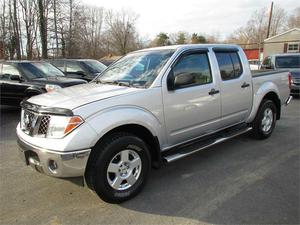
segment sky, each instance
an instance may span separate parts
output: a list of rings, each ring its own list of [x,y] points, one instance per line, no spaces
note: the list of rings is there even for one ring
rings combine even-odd
[[[107,9],[119,10],[122,9],[128,9],[133,11],[139,16],[137,22],[137,29],[142,36],[150,39],[155,37],[160,32],[172,33],[180,31],[183,31],[191,33],[210,34],[214,35],[218,34],[221,39],[225,38],[228,36],[238,28],[245,25],[253,12],[264,7],[270,8],[271,1],[267,0],[209,0],[147,0],[149,1],[141,0],[83,0],[83,3],[91,5],[101,6]],[[278,0],[273,2],[275,7],[277,5],[283,8],[289,13],[292,13],[295,8],[300,7],[300,0]]]

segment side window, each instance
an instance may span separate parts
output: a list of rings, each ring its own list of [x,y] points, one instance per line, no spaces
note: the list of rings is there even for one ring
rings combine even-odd
[[[173,70],[174,76],[176,81],[176,77],[180,79],[181,80],[189,80],[186,85],[175,85],[175,88],[182,88],[191,86],[207,84],[212,82],[212,78],[208,57],[206,53],[193,53],[195,54],[184,55],[177,63],[174,67]]]
[[[7,64],[3,64],[2,69],[1,79],[10,79],[10,75],[16,75],[21,76],[21,75],[16,67],[12,65]]]
[[[237,52],[216,52],[216,56],[218,63],[222,80],[228,80],[238,78],[242,73],[243,72],[241,63]]]
[[[77,62],[70,62],[72,61],[68,62],[67,60],[66,65],[66,72],[70,73],[74,72],[72,73],[76,72],[75,73],[80,71],[84,71],[83,70],[79,65]]]

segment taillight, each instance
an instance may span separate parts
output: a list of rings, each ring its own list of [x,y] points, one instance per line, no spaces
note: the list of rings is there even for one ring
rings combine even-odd
[[[289,88],[291,89],[292,80],[292,76],[290,72],[288,74]]]

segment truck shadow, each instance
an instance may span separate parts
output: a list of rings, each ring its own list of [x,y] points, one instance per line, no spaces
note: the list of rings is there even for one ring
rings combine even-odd
[[[266,221],[273,223],[283,217],[282,214],[287,213],[290,222],[297,221],[297,216],[294,212],[289,214],[281,207],[272,207],[282,192],[276,193],[277,198],[270,196],[267,191],[263,191],[266,181],[270,177],[277,176],[273,170],[283,163],[289,165],[297,164],[297,157],[294,157],[292,163],[286,163],[292,159],[283,154],[291,154],[292,156],[298,156],[296,151],[288,153],[285,148],[290,149],[289,146],[275,142],[281,137],[281,132],[274,132],[273,137],[263,141],[254,140],[246,134],[223,143],[212,147],[187,158],[180,160],[168,165],[159,170],[153,170],[145,189],[140,195],[129,201],[121,204],[124,208],[144,213],[158,215],[192,219],[202,223],[230,224],[249,223],[253,222],[258,223]],[[289,189],[288,182],[295,182],[293,178],[279,178],[286,183],[282,189]],[[290,203],[298,209],[297,200]],[[293,137],[291,141],[295,143],[296,137]],[[265,214],[271,217],[267,217],[261,216]]]

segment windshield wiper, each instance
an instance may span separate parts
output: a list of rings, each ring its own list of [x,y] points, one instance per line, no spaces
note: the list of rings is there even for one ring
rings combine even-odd
[[[141,88],[146,88],[146,85],[142,85],[138,82],[132,81],[116,81],[118,80],[112,81],[105,81],[105,82],[100,80],[99,78],[97,81],[96,79],[96,84],[100,83],[101,84],[108,84],[113,85],[124,86],[128,87]]]
[[[113,81],[105,81],[105,82],[100,80],[99,78],[96,82],[97,84],[99,83],[104,84],[108,84],[121,86],[125,86],[129,87],[131,86],[130,82],[118,81],[117,80]]]

